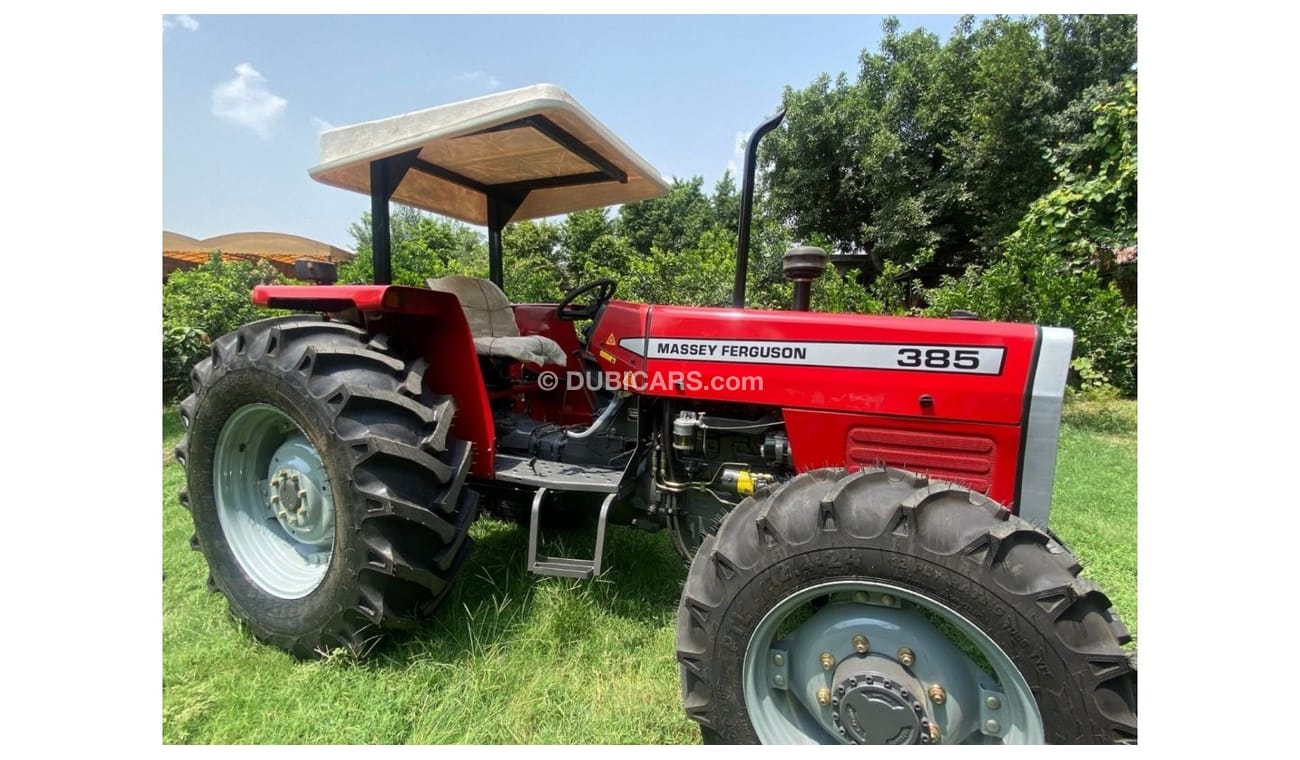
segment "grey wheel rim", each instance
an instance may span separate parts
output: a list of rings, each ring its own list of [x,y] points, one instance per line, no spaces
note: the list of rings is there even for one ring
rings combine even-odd
[[[1041,744],[1044,740],[1041,714],[1024,677],[1001,647],[967,618],[930,596],[887,583],[865,580],[847,580],[822,583],[787,595],[762,618],[752,634],[743,659],[742,682],[746,710],[757,737],[763,744],[892,743],[990,744]],[[809,603],[825,599],[824,605],[814,611]]]
[[[226,422],[218,437],[214,461],[214,492],[218,518],[231,553],[248,578],[266,593],[281,599],[301,599],[321,585],[333,555],[335,511],[333,495],[323,462],[300,428],[280,410],[267,404],[250,404],[237,409]]]

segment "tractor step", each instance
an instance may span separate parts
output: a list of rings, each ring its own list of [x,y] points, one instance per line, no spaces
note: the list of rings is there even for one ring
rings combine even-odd
[[[495,458],[495,479],[529,486],[548,487],[556,490],[607,493],[617,493],[624,474],[622,469],[561,463],[534,458],[497,454]]]
[[[532,570],[535,574],[562,577],[567,577],[585,580],[593,577],[596,570],[594,561],[588,560],[555,558],[536,561]]]
[[[593,559],[551,557],[538,555],[538,545],[540,537],[540,512],[542,503],[548,493],[548,489],[543,487],[538,489],[532,503],[529,528],[528,571],[540,575],[587,579],[597,577],[601,571],[604,544],[608,513],[616,494],[611,492],[603,500],[599,513]]]

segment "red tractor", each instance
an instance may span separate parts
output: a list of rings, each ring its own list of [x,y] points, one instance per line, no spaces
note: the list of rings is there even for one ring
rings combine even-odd
[[[602,545],[610,522],[666,531],[690,568],[680,598],[676,644],[685,710],[708,742],[906,744],[1135,742],[1136,672],[1126,629],[1068,550],[1047,529],[1062,400],[1073,343],[1070,330],[965,319],[920,319],[809,312],[809,286],[828,261],[817,248],[791,248],[784,267],[795,284],[791,311],[743,309],[756,145],[782,116],[761,125],[748,145],[733,309],[650,305],[617,300],[612,279],[586,283],[555,304],[510,304],[503,292],[501,232],[506,223],[656,197],[668,191],[658,173],[559,88],[541,85],[325,132],[315,180],[371,195],[375,285],[258,286],[255,303],[300,313],[254,322],[216,340],[192,374],[194,392],[179,405],[187,433],[176,452],[189,480],[182,496],[210,571],[209,584],[258,638],[306,658],[337,648],[363,654],[387,631],[413,627],[437,607],[472,549],[468,529],[483,507],[527,517],[529,572],[588,579],[602,574]],[[491,279],[447,276],[424,288],[390,285],[389,200],[487,227]],[[591,558],[543,556],[538,549],[543,513],[593,513],[596,550]]]

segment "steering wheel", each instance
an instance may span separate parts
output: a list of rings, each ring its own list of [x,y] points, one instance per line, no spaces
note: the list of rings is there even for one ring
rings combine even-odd
[[[576,287],[564,295],[557,307],[557,316],[560,320],[571,321],[594,318],[605,305],[611,300],[617,285],[616,281],[607,278],[603,278]],[[591,302],[584,304],[574,304],[578,299],[592,291],[596,291],[596,296]]]

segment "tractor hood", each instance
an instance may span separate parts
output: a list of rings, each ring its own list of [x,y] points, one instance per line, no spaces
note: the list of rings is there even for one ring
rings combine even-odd
[[[503,222],[519,221],[658,197],[670,189],[657,170],[623,143],[559,86],[541,84],[392,117],[329,130],[321,134],[321,163],[308,172],[316,181],[366,194],[371,192],[371,161],[398,156],[407,168],[392,193],[391,200],[477,225],[488,225],[486,197],[517,198],[518,206]]]

